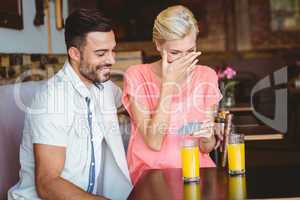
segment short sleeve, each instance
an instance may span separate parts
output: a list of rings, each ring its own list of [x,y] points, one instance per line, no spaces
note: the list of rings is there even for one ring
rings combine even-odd
[[[222,97],[221,93],[219,89],[218,82],[218,78],[216,72],[212,69],[207,70],[206,81],[204,92],[205,96],[204,97],[204,104],[207,108],[208,107],[218,104]]]
[[[199,66],[197,69],[197,75],[194,84],[195,85],[194,92],[195,98],[198,106],[205,109],[217,104],[219,104],[218,103],[222,97],[218,85],[218,79],[216,74],[214,70],[208,67],[204,66]]]
[[[32,136],[32,142],[38,144],[43,144],[59,146],[66,147],[68,140],[68,133],[66,119],[66,115],[65,110],[57,109],[57,102],[51,96],[53,95],[44,95],[47,93],[45,92],[42,94],[37,94],[32,103],[29,109],[27,109],[26,116],[26,120],[28,120],[29,131]]]
[[[149,103],[152,92],[153,94],[157,92],[155,89],[156,85],[155,84],[151,82],[147,82],[147,77],[146,79],[147,74],[145,74],[139,66],[134,66],[129,68],[128,69],[125,74],[124,78],[123,91],[122,101],[124,106],[130,115],[131,115],[131,109],[129,99],[129,97],[132,97],[136,103],[137,101],[138,105],[140,105],[142,109],[147,109],[147,112],[148,111],[150,107]]]

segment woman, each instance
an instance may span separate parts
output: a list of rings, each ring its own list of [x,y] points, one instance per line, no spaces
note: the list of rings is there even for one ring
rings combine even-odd
[[[144,170],[154,168],[158,169],[167,168],[181,168],[180,147],[183,135],[195,132],[194,128],[202,124],[200,132],[205,133],[205,132],[212,133],[210,112],[218,103],[221,97],[218,89],[216,73],[211,69],[205,66],[197,65],[198,59],[197,58],[201,53],[196,51],[196,43],[198,32],[197,22],[191,12],[186,8],[182,6],[172,6],[163,11],[157,16],[153,29],[153,40],[156,46],[157,51],[161,54],[162,59],[154,63],[131,66],[125,74],[124,89],[122,101],[131,118],[131,131],[132,131],[127,154],[129,169],[134,185]],[[206,135],[206,137],[201,137],[199,142],[200,154],[200,163],[201,167],[214,167],[215,165],[208,154],[216,146],[216,140],[214,134]]]

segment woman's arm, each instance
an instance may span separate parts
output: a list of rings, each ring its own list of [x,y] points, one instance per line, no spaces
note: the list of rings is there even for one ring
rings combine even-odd
[[[150,148],[156,151],[160,150],[164,135],[165,131],[168,127],[170,114],[167,112],[170,108],[172,98],[168,97],[172,95],[173,91],[171,87],[163,86],[162,87],[158,105],[154,113],[151,115],[149,110],[134,100],[134,97],[129,96],[129,102],[131,106],[132,115],[134,123],[136,123],[137,129],[138,127],[138,132],[142,134],[145,142]]]
[[[163,50],[162,67],[163,73],[161,89],[159,100],[157,107],[153,113],[150,113],[150,110],[144,106],[138,103],[139,102],[134,98],[138,97],[129,96],[129,102],[131,106],[133,121],[136,125],[138,129],[138,132],[142,134],[145,142],[150,148],[156,151],[160,151],[164,136],[165,131],[169,126],[169,121],[171,110],[170,111],[172,100],[173,92],[177,85],[175,84],[180,82],[185,79],[187,75],[195,65],[199,61],[195,58],[201,54],[193,52],[177,60],[170,64],[167,61],[166,52]]]
[[[206,109],[205,117],[207,120],[204,125],[203,128],[202,133],[203,131],[206,135],[207,134],[211,136],[207,138],[200,138],[200,143],[199,147],[201,152],[203,153],[207,153],[211,152],[222,139],[220,135],[216,134],[214,124],[215,114],[216,116],[218,106],[216,105],[214,105]]]

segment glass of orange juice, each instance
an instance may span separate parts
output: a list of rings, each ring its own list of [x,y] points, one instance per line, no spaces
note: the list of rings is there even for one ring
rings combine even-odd
[[[228,153],[228,166],[229,174],[232,175],[237,175],[244,174],[245,172],[245,152],[244,135],[240,134],[235,134],[231,133],[233,134],[229,134],[228,141],[228,145],[227,149]]]
[[[184,182],[190,182],[199,181],[200,178],[199,173],[199,154],[198,139],[192,138],[186,138],[184,139],[183,140],[181,149],[182,167],[182,173]]]
[[[200,185],[201,186],[199,182],[193,182],[191,183],[185,183],[184,185],[183,192],[184,190],[183,195],[183,199],[186,200],[201,200],[201,189]]]
[[[246,176],[242,175],[243,176],[229,176],[229,199],[232,200],[236,200],[245,199],[247,198],[246,185]]]

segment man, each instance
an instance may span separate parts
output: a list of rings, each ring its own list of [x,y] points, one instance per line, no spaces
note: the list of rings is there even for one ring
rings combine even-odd
[[[121,106],[121,91],[109,80],[111,67],[115,63],[114,50],[116,45],[115,38],[110,21],[98,11],[81,9],[74,12],[67,18],[65,28],[65,38],[68,55],[68,60],[60,71],[36,94],[30,107],[27,111],[23,133],[23,138],[20,150],[20,161],[21,165],[20,180],[8,193],[8,199],[52,199],[56,200],[65,199],[104,199],[108,198],[115,199],[126,199],[132,187],[130,180],[116,114],[116,107]]]

